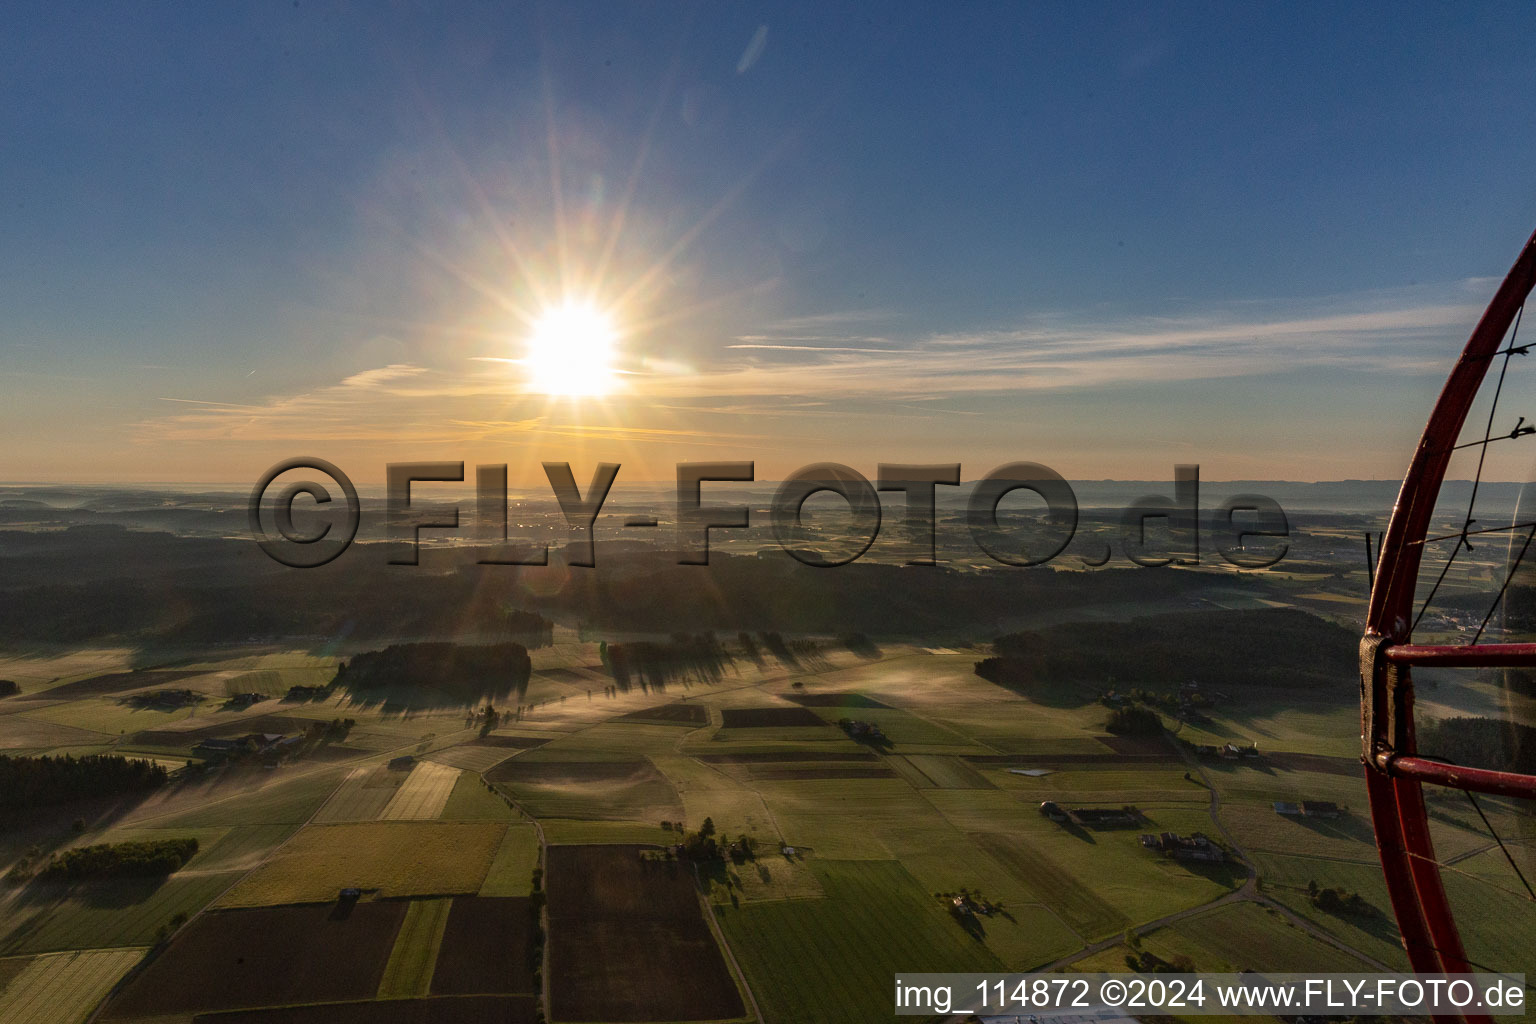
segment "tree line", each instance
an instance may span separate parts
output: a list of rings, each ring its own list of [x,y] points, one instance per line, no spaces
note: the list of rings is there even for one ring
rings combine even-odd
[[[1224,690],[1252,687],[1315,688],[1337,693],[1341,680],[1351,680],[1357,672],[1357,634],[1320,618],[1294,609],[1268,609],[1260,611],[1184,612],[1136,618],[1128,622],[1076,622],[998,637],[994,642],[995,656],[976,663],[978,676],[1020,690],[1042,681],[1103,681],[1116,678],[1143,685],[1177,686],[1195,680],[1207,689]]]
[[[1525,774],[1536,774],[1536,728],[1514,722],[1480,717],[1455,717],[1442,720],[1424,720],[1417,725],[1417,748],[1426,755],[1445,759],[1459,765],[1517,772]]]
[[[152,761],[103,754],[77,757],[71,755],[33,757],[0,755],[0,808],[9,809],[41,808],[74,801],[150,790],[165,784],[169,778],[168,770]]]

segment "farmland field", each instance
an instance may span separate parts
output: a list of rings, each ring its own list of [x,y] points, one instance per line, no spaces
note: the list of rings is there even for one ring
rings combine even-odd
[[[447,898],[410,900],[377,992],[380,998],[403,998],[426,995],[433,979],[434,966],[437,962],[451,903]]]
[[[149,945],[180,916],[216,906],[179,933],[162,959],[185,962],[184,935],[205,941],[204,922],[234,922],[231,907],[328,915],[343,887],[364,890],[352,915],[395,914],[325,1005],[293,1006],[238,1001],[175,1009],[214,1024],[309,1024],[533,1019],[537,994],[530,957],[532,875],[545,857],[553,1020],[728,1020],[748,1010],[702,906],[709,905],[769,1024],[886,1019],[888,973],[897,969],[1029,970],[1104,940],[1115,943],[1079,964],[1117,970],[1124,962],[1119,933],[1170,913],[1199,912],[1145,936],[1141,949],[1192,957],[1200,967],[1352,966],[1354,959],[1248,900],[1198,910],[1231,895],[1245,877],[1237,865],[1188,866],[1140,848],[1138,830],[1217,833],[1208,785],[1221,794],[1221,824],[1254,855],[1266,895],[1370,958],[1404,963],[1385,903],[1355,762],[1303,733],[1333,719],[1333,710],[1294,712],[1257,703],[1227,716],[1257,729],[1267,756],[1254,762],[1189,762],[1166,740],[1106,735],[1103,712],[1059,686],[1032,700],[977,679],[968,656],[891,650],[890,657],[798,674],[806,685],[789,693],[784,672],[745,669],[725,687],[690,687],[686,701],[639,692],[568,699],[533,692],[515,724],[475,739],[456,710],[408,715],[355,708],[357,728],[330,752],[355,762],[214,771],[182,780],[119,816],[49,840],[53,847],[178,835],[196,836],[202,848],[183,871],[161,881],[24,886],[0,923],[0,952],[14,956]],[[1459,859],[1453,897],[1495,920],[1509,870],[1478,819],[1459,801],[1433,804],[1436,849]],[[757,859],[702,864],[700,888],[686,864],[641,860],[636,849],[674,844],[708,817],[720,833],[755,839]],[[244,715],[208,712],[151,731],[168,743],[261,722],[294,728],[336,716],[337,708],[277,703]],[[1079,808],[1137,806],[1140,828],[1087,829],[1053,823],[1038,812],[1044,799]],[[0,716],[0,740],[69,741],[98,736],[27,713]],[[1378,912],[1356,917],[1327,914],[1306,898],[1307,881],[1359,891]],[[230,679],[275,688],[282,666],[225,666],[186,680],[216,692]],[[937,896],[966,887],[998,906],[968,934]],[[1341,818],[1297,820],[1273,814],[1271,800],[1330,800],[1355,810]],[[879,749],[853,742],[834,722],[843,716],[878,722],[892,743]],[[1485,808],[1506,838],[1520,838],[1523,819],[1494,803]],[[122,714],[99,695],[79,698],[76,718]],[[1468,943],[1498,947],[1503,933],[1473,925]],[[388,770],[385,759],[408,751],[417,758],[409,771]],[[70,720],[69,701],[37,708]],[[1508,934],[1536,934],[1511,917]]]
[[[517,749],[494,745],[463,744],[434,751],[423,756],[425,760],[473,772],[484,772],[517,753]]]
[[[481,884],[479,895],[486,897],[519,897],[529,895],[533,869],[539,865],[540,851],[535,827],[531,824],[515,822],[509,825]]]
[[[167,687],[199,674],[196,670],[149,670],[141,671],[107,673],[53,686],[47,689],[46,698],[50,700],[75,700],[79,698],[118,694],[144,688]]]
[[[380,820],[425,820],[438,818],[449,798],[460,773],[457,768],[422,761],[417,763],[389,802],[379,814]]]
[[[771,1020],[834,1024],[889,1021],[889,991],[893,975],[920,963],[926,971],[997,971],[1002,965],[986,948],[969,937],[941,906],[896,862],[843,862],[814,860],[810,863],[826,898],[745,903],[738,907],[716,906],[717,916],[758,1000]]]
[[[690,726],[700,726],[709,724],[708,710],[702,705],[694,701],[693,703],[673,703],[640,710],[614,717],[613,721]]]
[[[759,707],[755,708],[725,708],[722,712],[723,727],[727,729],[813,727],[828,724],[825,720],[803,707]]]
[[[217,782],[203,788],[189,809],[157,823],[165,826],[196,827],[224,825],[297,824],[307,821],[325,802],[347,773],[340,768],[329,768],[277,780],[256,791],[237,791],[226,794]]]
[[[866,695],[847,692],[821,692],[819,693],[789,693],[779,695],[785,700],[807,707],[857,709],[880,708],[889,708],[887,704]]]
[[[507,827],[501,823],[377,822],[373,823],[311,825],[302,830],[254,873],[242,881],[220,901],[220,906],[264,906],[276,904],[331,902],[342,888],[357,887],[384,897],[472,894],[479,889]]]
[[[551,1016],[558,1020],[603,1021],[713,1020],[743,1016],[744,1005],[702,913],[691,869],[678,863],[641,859],[639,846],[554,846],[549,851],[548,885],[550,922]],[[601,958],[589,955],[594,948],[605,951]]]
[[[675,789],[648,760],[602,761],[537,761],[519,757],[503,763],[485,774],[486,779],[506,791],[536,817],[557,817],[583,819],[632,819],[647,821],[679,818],[683,810]]]
[[[769,764],[787,762],[875,762],[879,759],[873,752],[863,750],[830,751],[808,750],[788,750],[779,749],[767,751],[745,751],[722,754],[698,754],[700,762],[715,764]]]
[[[129,670],[135,650],[127,647],[104,648],[83,648],[59,654],[42,654],[34,652],[0,654],[0,677],[19,682],[22,696],[38,696],[62,683]]]
[[[129,948],[48,954],[9,963],[0,959],[0,1020],[10,1024],[80,1024],[120,978],[141,959],[145,950]]]
[[[403,785],[405,773],[390,770],[382,765],[353,768],[347,778],[316,813],[313,820],[318,823],[369,821],[379,818]]]
[[[888,760],[895,768],[920,788],[973,789],[991,789],[994,785],[983,774],[970,764],[960,758],[933,754],[892,755]]]
[[[450,998],[404,999],[289,1007],[200,1015],[195,1018],[195,1024],[535,1024],[538,1019],[534,998],[527,996],[471,996]]]
[[[465,770],[458,775],[452,792],[444,805],[439,817],[445,820],[508,820],[514,817],[514,812],[507,804],[504,798],[477,775]]]
[[[27,902],[9,915],[0,949],[5,954],[90,949],[115,946],[146,946],[153,943],[157,932],[179,914],[194,914],[242,876],[237,870],[202,873],[164,879],[103,879],[76,886],[56,884],[35,885],[26,892]]]
[[[1351,972],[1369,970],[1369,965],[1313,937],[1282,918],[1278,912],[1252,903],[1237,903],[1187,918],[1168,928],[1157,930],[1143,940],[1143,946],[1165,957],[1180,953],[1190,956],[1199,970],[1210,971]]]
[[[214,912],[200,916],[176,937],[166,950],[108,1004],[105,1015],[108,1019],[310,1002],[373,998],[406,912],[406,904],[397,902],[363,902],[342,911],[332,906],[265,908]]]
[[[894,778],[898,775],[892,768],[882,765],[830,764],[790,764],[754,765],[747,770],[747,777],[755,781],[779,781],[837,779],[873,779]]]
[[[471,897],[457,897],[452,900],[430,989],[432,995],[531,994],[535,988],[532,958],[532,935],[535,924],[533,905],[528,899]]]

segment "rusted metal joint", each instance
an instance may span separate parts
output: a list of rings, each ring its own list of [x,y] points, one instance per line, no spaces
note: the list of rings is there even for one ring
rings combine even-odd
[[[1411,732],[1412,684],[1409,666],[1388,661],[1385,653],[1392,645],[1391,637],[1367,632],[1360,644],[1360,677],[1362,762],[1369,768],[1391,774],[1391,762],[1398,754],[1411,752]]]

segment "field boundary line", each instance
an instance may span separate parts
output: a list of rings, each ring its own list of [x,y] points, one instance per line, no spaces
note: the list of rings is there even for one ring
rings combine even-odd
[[[346,777],[341,778],[331,792],[292,833],[263,857],[261,861],[243,873],[193,914],[162,943],[151,947],[144,957],[123,976],[109,993],[100,1000],[84,1020],[83,1024],[96,1024],[110,999],[158,957],[159,952],[168,946],[175,936],[205,914],[238,885],[265,866],[272,858],[288,845],[308,826],[312,824],[318,814],[350,776],[350,771]],[[387,760],[388,756],[406,747],[420,746],[420,740],[380,752],[372,752],[336,765],[319,766],[275,785],[280,785],[332,769],[376,758]],[[236,799],[245,794],[234,794],[206,803],[204,807]],[[150,817],[151,821],[172,815],[168,813]]]
[[[719,944],[731,969],[732,973],[744,994],[758,1024],[765,1024],[765,1019],[747,978],[716,919],[712,902],[708,898],[702,888],[702,880],[699,874],[697,864],[692,865],[695,878],[696,897],[703,907],[703,913],[712,933]]]

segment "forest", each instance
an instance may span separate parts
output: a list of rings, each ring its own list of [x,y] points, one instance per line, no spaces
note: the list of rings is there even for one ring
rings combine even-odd
[[[502,700],[512,695],[521,700],[531,675],[531,662],[526,648],[519,643],[463,644],[444,642],[423,642],[391,645],[381,650],[360,653],[340,665],[333,683],[366,700],[373,692],[396,686],[438,692],[450,703],[474,705],[486,700]]]
[[[1428,719],[1417,723],[1417,747],[1423,755],[1443,759],[1457,765],[1536,774],[1536,728],[1514,722],[1480,717],[1452,717],[1440,720]]]
[[[1220,692],[1253,687],[1314,690],[1354,700],[1354,690],[1339,684],[1356,676],[1357,634],[1294,608],[1261,610],[1176,613],[1136,618],[1126,622],[1068,622],[1042,630],[1004,635],[994,641],[995,656],[978,663],[977,674],[1002,685],[1021,689],[1046,680],[1069,680],[1116,686],[1179,686],[1196,680],[1204,690]]]
[[[76,880],[94,877],[152,876],[171,874],[178,870],[197,853],[199,845],[197,839],[191,837],[148,841],[133,841],[114,844],[99,844],[68,849],[52,858],[37,876],[45,880]]]
[[[90,755],[77,758],[71,755],[34,757],[0,755],[0,809],[22,809],[46,807],[73,801],[150,790],[165,784],[170,776],[163,766],[144,759],[131,759],[116,755]]]

